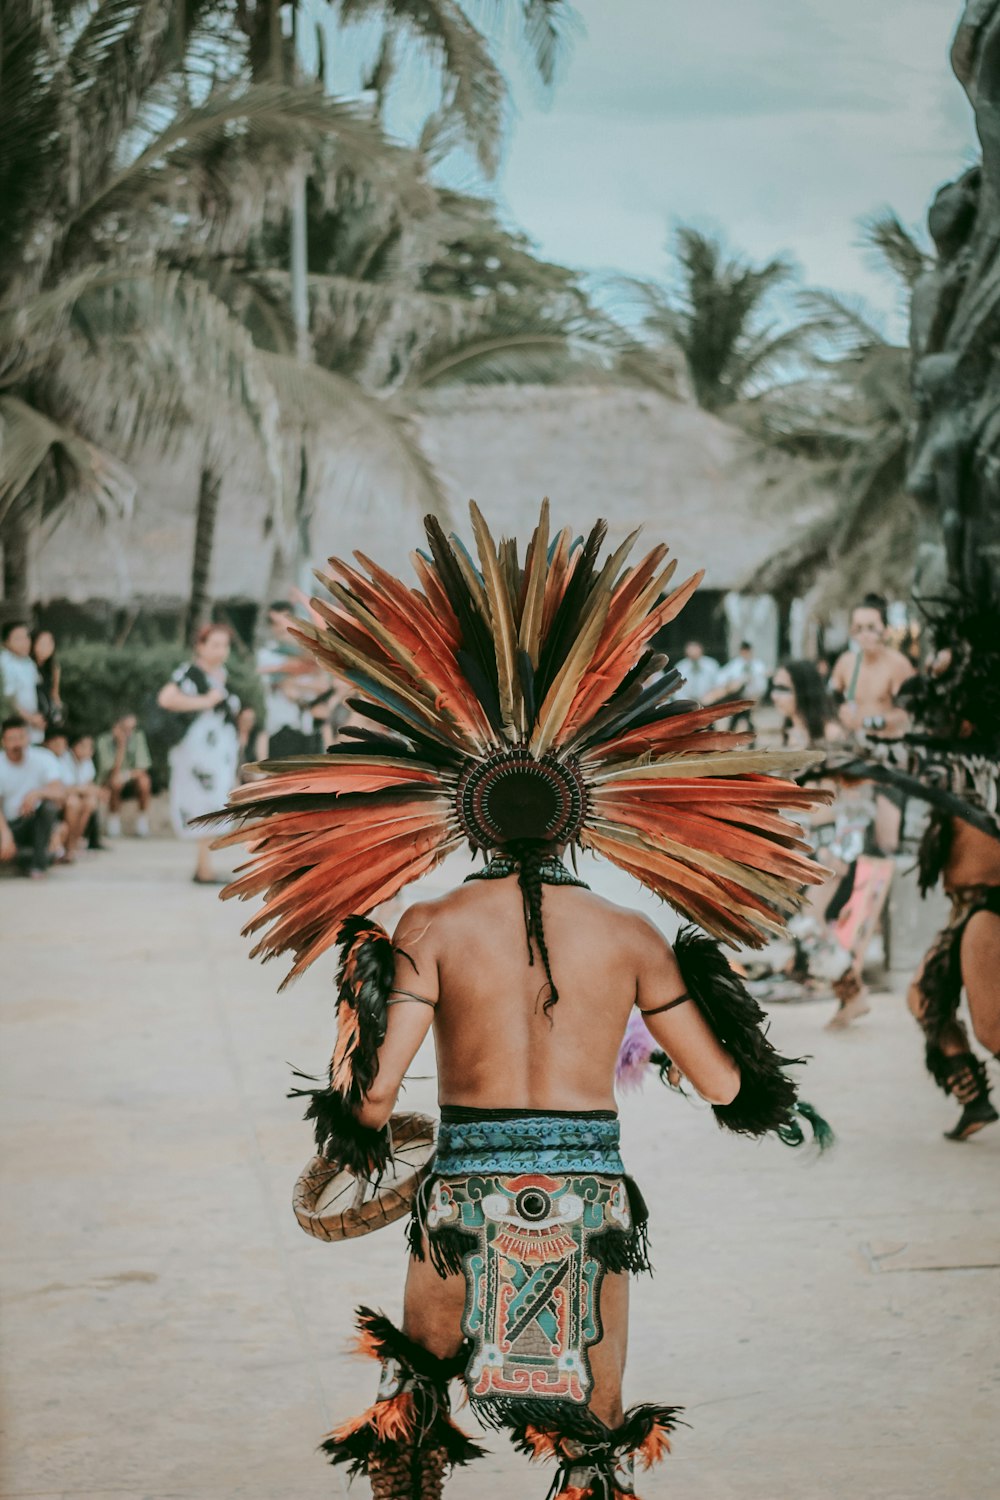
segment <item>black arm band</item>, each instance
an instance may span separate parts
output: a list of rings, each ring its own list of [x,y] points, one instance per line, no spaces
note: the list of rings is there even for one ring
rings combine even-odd
[[[690,1000],[691,996],[686,992],[680,996],[673,1000],[657,1007],[644,1010],[639,1007],[639,1013],[644,1017],[652,1016],[663,1013],[677,1006]]]

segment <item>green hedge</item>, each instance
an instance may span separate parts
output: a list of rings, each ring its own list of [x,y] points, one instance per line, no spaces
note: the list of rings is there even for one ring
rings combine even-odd
[[[117,647],[88,642],[61,646],[58,653],[61,666],[61,693],[69,725],[74,728],[98,734],[108,729],[121,712],[135,712],[141,720],[144,707],[186,657],[179,645],[169,643],[128,645]],[[234,648],[228,664],[229,683],[244,704],[254,708],[261,723],[264,711],[263,694],[250,657]],[[164,780],[165,767],[157,765],[158,780]]]

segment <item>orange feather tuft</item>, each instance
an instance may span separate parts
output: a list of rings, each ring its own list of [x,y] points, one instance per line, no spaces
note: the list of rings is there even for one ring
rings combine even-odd
[[[667,1429],[657,1422],[638,1449],[644,1468],[649,1469],[672,1451]]]

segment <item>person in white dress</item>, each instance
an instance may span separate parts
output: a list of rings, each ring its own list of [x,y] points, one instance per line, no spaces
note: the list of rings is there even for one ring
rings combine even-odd
[[[238,780],[240,699],[228,689],[226,667],[233,639],[228,625],[214,624],[204,626],[197,634],[193,658],[179,667],[157,696],[158,705],[169,712],[188,715],[190,720],[182,739],[169,751],[171,819],[177,838],[198,844],[194,880],[198,884],[218,884],[212,868],[210,847],[213,836],[191,826],[192,820],[221,808]]]

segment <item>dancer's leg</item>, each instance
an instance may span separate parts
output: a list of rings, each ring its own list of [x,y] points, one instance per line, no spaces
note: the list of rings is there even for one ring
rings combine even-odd
[[[961,970],[974,1032],[981,1044],[994,1055],[1000,1053],[1000,915],[984,910],[973,914],[966,926],[961,945]]]
[[[383,1369],[375,1403],[359,1417],[334,1430],[322,1445],[333,1463],[347,1463],[350,1474],[365,1473],[369,1479],[374,1500],[439,1500],[448,1468],[471,1461],[482,1452],[450,1419],[449,1382],[461,1373],[467,1359],[460,1325],[466,1286],[461,1274],[442,1279],[430,1264],[411,1258],[404,1297],[404,1322],[402,1331],[369,1309],[359,1309],[360,1351],[380,1361]]]
[[[962,1106],[962,1114],[953,1129],[945,1133],[947,1138],[961,1142],[997,1120],[983,1063],[971,1050],[968,1034],[957,1013],[962,988],[970,976],[977,995],[976,1009],[985,1034],[992,1034],[988,964],[995,961],[992,930],[978,923],[975,938],[967,949],[969,930],[978,918],[992,914],[979,912],[960,925],[950,925],[940,933],[928,951],[908,991],[908,1005],[925,1033],[927,1066],[936,1082]]]

